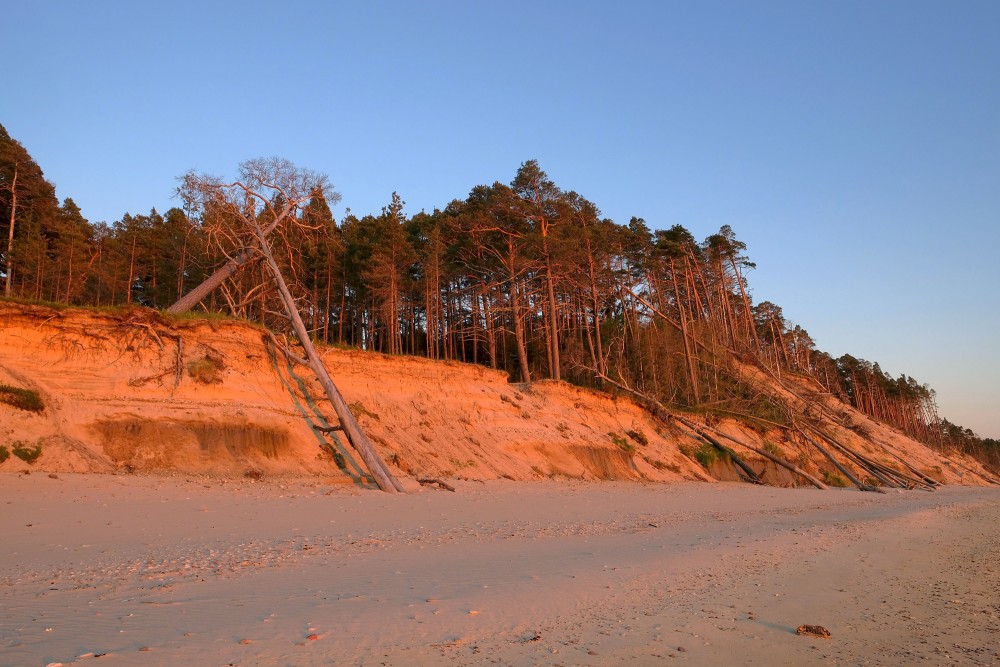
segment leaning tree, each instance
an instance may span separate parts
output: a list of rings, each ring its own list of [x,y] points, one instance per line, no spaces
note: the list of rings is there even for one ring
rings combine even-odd
[[[251,160],[240,164],[238,180],[227,182],[215,177],[191,172],[182,177],[178,192],[189,209],[200,215],[204,234],[228,261],[204,282],[169,308],[169,312],[182,312],[193,307],[242,267],[255,259],[263,259],[278,292],[284,310],[305,353],[307,363],[317,376],[340,421],[341,427],[383,491],[392,492],[403,491],[401,484],[390,472],[357,422],[330,376],[315,349],[271,246],[270,236],[283,227],[308,225],[300,214],[311,198],[321,192],[329,202],[339,198],[333,191],[324,175],[295,167],[289,160],[270,158]]]

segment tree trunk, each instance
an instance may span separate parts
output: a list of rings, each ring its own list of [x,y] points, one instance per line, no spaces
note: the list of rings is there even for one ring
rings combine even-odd
[[[877,488],[863,483],[844,466],[825,448],[812,438],[802,429],[798,428],[798,432],[817,449],[842,473],[860,490],[867,491],[880,492]]]
[[[684,353],[688,368],[692,389],[692,393],[695,405],[701,402],[697,373],[696,363],[691,346],[685,314],[684,302],[682,300],[680,294],[674,260],[671,258],[670,263],[673,286],[680,319],[680,326],[683,343]]]
[[[557,310],[552,273],[548,252],[546,247],[546,272],[547,294],[549,317],[549,336],[551,353],[550,354],[550,377],[557,381],[561,380],[561,364],[559,348]]]
[[[325,305],[323,327],[323,339],[326,344],[330,344],[329,331],[329,327],[331,315],[332,281],[332,262],[328,260],[327,265],[326,280]]]
[[[735,261],[734,257],[730,254],[729,258],[735,274],[740,291],[741,296],[744,307],[745,315],[747,319],[747,326],[751,337],[758,349],[760,345],[754,325],[754,321],[750,305],[750,301],[745,289],[744,283]]]
[[[346,303],[347,281],[346,269],[342,273],[342,282],[340,306],[338,316],[338,345],[344,345],[344,328]]]
[[[245,250],[230,260],[224,265],[215,271],[212,275],[173,304],[167,308],[167,312],[174,313],[181,313],[190,310],[205,298],[230,277],[237,273],[239,269],[255,258],[255,254],[250,250]]]
[[[190,310],[210,294],[218,287],[241,268],[255,258],[254,248],[247,248],[232,258],[194,289],[167,308],[167,312],[174,313],[181,313]],[[267,237],[289,214],[294,208],[290,201],[281,212],[263,229],[255,229],[258,239]],[[129,290],[129,299],[131,295],[131,284]],[[263,312],[260,319],[263,323]]]
[[[177,276],[176,294],[178,299],[179,299],[183,296],[184,276],[186,269],[187,249],[188,240],[186,234],[182,247]]]
[[[135,256],[137,240],[137,236],[133,236],[133,241],[131,249],[129,271],[127,289],[127,298],[126,302],[130,304],[132,303],[132,293],[134,281]]]
[[[15,217],[17,206],[17,197],[16,186],[18,171],[16,162],[15,165],[11,187],[11,202],[8,239],[6,255],[5,278],[5,296],[10,298],[12,290],[13,268],[13,255],[12,257],[15,228]]]
[[[519,298],[518,282],[515,278],[512,282],[511,296],[512,306],[512,316],[520,370],[522,378],[522,382],[527,383],[531,382],[530,374],[526,350],[524,327],[521,315],[521,308]]]
[[[295,332],[304,350],[310,366],[317,376],[340,420],[342,426],[349,439],[362,458],[381,490],[392,493],[405,491],[402,486],[391,473],[379,457],[372,444],[360,427],[326,369],[315,349],[279,267],[274,258],[263,230],[255,226],[259,248],[267,263]]]
[[[735,466],[743,471],[744,475],[749,482],[756,484],[763,484],[759,476],[737,455],[729,448],[723,445],[710,435],[703,430],[692,425],[686,421],[678,419],[679,422],[687,426],[703,441],[720,451],[728,455]]]
[[[705,430],[709,430],[722,437],[753,451],[759,455],[768,459],[780,466],[802,477],[815,487],[822,490],[826,490],[829,488],[816,478],[803,470],[763,449],[757,448],[729,435],[715,429],[704,427]],[[700,430],[695,425],[674,414],[674,419],[694,430]]]

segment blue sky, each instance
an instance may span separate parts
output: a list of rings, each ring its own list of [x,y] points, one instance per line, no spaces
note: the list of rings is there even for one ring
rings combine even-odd
[[[63,197],[72,197],[92,222],[170,207],[177,176],[190,169],[228,176],[246,158],[277,155],[329,175],[343,199],[334,214],[378,212],[398,190],[410,213],[442,207],[477,184],[511,180],[521,162],[535,158],[559,186],[581,192],[620,224],[640,215],[655,229],[683,223],[699,239],[730,223],[759,268],[749,275],[755,299],[775,301],[827,351],[875,360],[894,376],[904,372],[937,389],[941,414],[986,436],[1000,437],[1000,298],[1000,72],[1000,3],[994,2],[316,2],[39,2],[7,2],[0,56],[6,65],[0,99],[0,123],[28,148]]]

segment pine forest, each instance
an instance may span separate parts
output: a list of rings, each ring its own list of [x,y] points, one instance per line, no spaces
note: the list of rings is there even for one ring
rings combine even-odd
[[[112,223],[87,221],[71,197],[60,200],[29,152],[0,126],[0,277],[4,298],[102,308],[133,305],[180,312],[191,308],[251,320],[278,332],[289,327],[263,257],[262,244],[270,249],[313,341],[391,355],[415,355],[487,366],[507,372],[514,383],[550,379],[632,395],[673,410],[746,417],[778,424],[789,423],[786,409],[732,372],[734,360],[754,365],[775,378],[805,374],[842,401],[932,447],[961,450],[1000,471],[1000,441],[982,437],[938,415],[933,389],[906,374],[893,378],[876,363],[846,355],[837,358],[818,350],[805,328],[786,319],[779,304],[752,299],[747,276],[754,267],[745,245],[728,225],[700,241],[681,225],[659,230],[654,222],[634,217],[625,224],[602,217],[599,207],[583,195],[555,184],[535,160],[523,162],[509,181],[483,185],[431,212],[409,213],[401,196],[393,192],[380,212],[333,217],[330,206],[340,198],[325,177],[276,158],[245,161],[233,181],[192,173],[179,177],[178,206],[163,212],[128,213]]]

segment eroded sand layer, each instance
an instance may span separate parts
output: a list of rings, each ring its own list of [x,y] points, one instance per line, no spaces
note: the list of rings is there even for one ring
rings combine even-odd
[[[916,491],[884,494],[752,487],[738,484],[661,486],[620,483],[459,483],[458,493],[430,490],[396,497],[318,482],[223,483],[202,478],[35,474],[0,478],[0,664],[197,665],[459,664],[566,665],[649,664],[998,664],[1000,566],[997,562],[1000,492],[992,489],[946,487],[934,493]],[[834,634],[829,641],[795,636],[796,625],[821,624]]]

